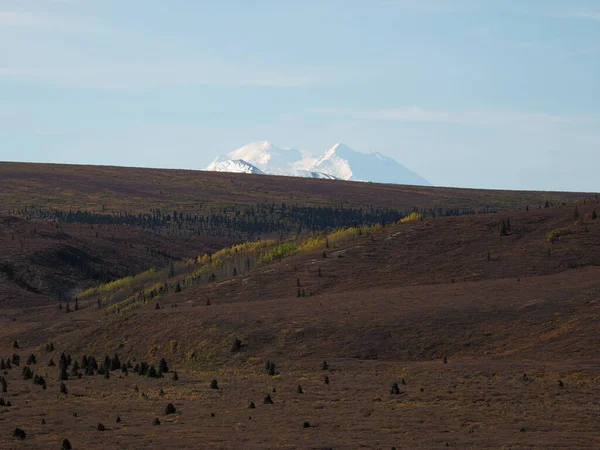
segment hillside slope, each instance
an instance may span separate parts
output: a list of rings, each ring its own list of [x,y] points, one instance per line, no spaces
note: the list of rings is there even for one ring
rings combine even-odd
[[[21,355],[21,365],[4,371],[8,390],[0,395],[12,404],[0,413],[0,447],[58,448],[66,437],[75,448],[188,448],[373,448],[588,448],[597,441],[598,389],[600,385],[600,219],[592,219],[596,199],[587,199],[586,203],[474,216],[417,218],[393,225],[364,227],[300,237],[303,245],[292,246],[295,241],[247,244],[152,271],[80,294],[79,310],[68,313],[54,304],[31,307],[0,305],[0,338],[6,355]],[[115,305],[147,283],[158,296],[115,309]],[[158,367],[162,357],[169,369],[158,378],[139,373],[142,362]],[[50,362],[60,362],[62,352],[72,357],[66,380]],[[93,356],[102,366],[82,374],[83,356]],[[45,389],[26,378],[25,366],[43,378]],[[22,443],[10,437],[16,426],[28,432]],[[251,248],[258,257],[244,268]],[[37,234],[51,232],[40,225]],[[113,366],[116,354],[122,365]],[[135,244],[132,253],[141,258]]]

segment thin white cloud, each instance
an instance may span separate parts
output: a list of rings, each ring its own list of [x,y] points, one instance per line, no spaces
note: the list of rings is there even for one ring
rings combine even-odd
[[[13,27],[42,28],[51,27],[52,23],[44,16],[24,12],[8,11],[0,11],[0,27]]]
[[[97,24],[93,19],[75,16],[62,16],[22,11],[5,11],[0,11],[0,29],[27,29],[46,30],[54,32],[85,33],[93,33],[114,31],[106,27]]]
[[[571,9],[569,10],[564,10],[557,13],[552,14],[553,16],[561,18],[573,19],[588,20],[600,22],[600,10],[581,10]]]
[[[527,113],[515,111],[442,111],[426,110],[416,106],[414,107],[366,110],[357,109],[323,108],[314,109],[313,112],[362,120],[385,120],[412,123],[420,123],[487,126],[517,124],[556,125],[562,124],[571,125],[600,124],[600,117],[586,116],[556,115],[541,113]]]
[[[88,88],[134,90],[183,85],[234,86],[296,87],[316,84],[315,76],[302,74],[289,74],[274,70],[257,71],[215,61],[161,61],[154,63],[109,63],[67,67],[18,67],[0,66],[0,78],[49,84]]]

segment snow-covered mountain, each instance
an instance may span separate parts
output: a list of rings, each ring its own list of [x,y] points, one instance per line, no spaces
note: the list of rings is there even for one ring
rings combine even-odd
[[[314,159],[300,151],[292,148],[280,148],[266,141],[261,141],[248,144],[225,155],[217,157],[205,170],[227,172],[263,173],[261,174],[288,176],[327,179],[336,179],[336,177],[329,174],[320,173],[315,171],[306,170]],[[259,170],[259,172],[249,172],[242,170],[240,162]],[[228,170],[229,166],[236,170]]]
[[[290,169],[308,169],[308,167],[301,167],[304,157],[301,151],[291,148],[280,148],[266,141],[261,141],[248,144],[231,152],[226,155],[226,159],[241,159],[255,166],[264,171],[275,169],[285,170]]]
[[[431,185],[428,181],[405,167],[393,159],[375,152],[368,154],[355,151],[343,144],[337,144],[319,158],[315,158],[311,155],[292,148],[279,148],[266,141],[261,141],[246,145],[227,154],[216,158],[205,170],[225,172],[264,174],[329,179],[334,179],[420,185]]]
[[[368,154],[358,152],[339,142],[317,160],[310,170],[334,175],[338,179],[347,180],[416,185],[431,185],[428,181],[419,175],[411,171],[393,159],[376,152]]]
[[[243,160],[238,159],[236,160],[216,160],[211,163],[205,170],[209,171],[224,172],[238,173],[257,174],[263,174],[263,172],[259,169],[253,165]]]

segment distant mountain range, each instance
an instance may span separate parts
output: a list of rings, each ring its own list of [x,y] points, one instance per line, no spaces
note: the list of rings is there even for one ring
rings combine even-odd
[[[280,148],[266,141],[261,141],[248,144],[225,155],[217,157],[205,170],[209,171],[277,175],[329,179],[333,179],[430,186],[428,181],[419,175],[411,171],[393,159],[376,152],[368,154],[358,152],[341,143],[336,144],[319,158],[315,158],[311,155],[292,148]]]

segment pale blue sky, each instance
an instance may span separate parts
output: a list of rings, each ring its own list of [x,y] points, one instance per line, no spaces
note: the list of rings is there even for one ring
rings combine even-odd
[[[40,161],[203,169],[214,157],[252,141],[263,140],[320,153],[340,141],[361,152],[378,151],[392,157],[437,185],[474,187],[600,191],[600,0],[351,0],[255,1],[129,0],[0,0],[0,160]]]

